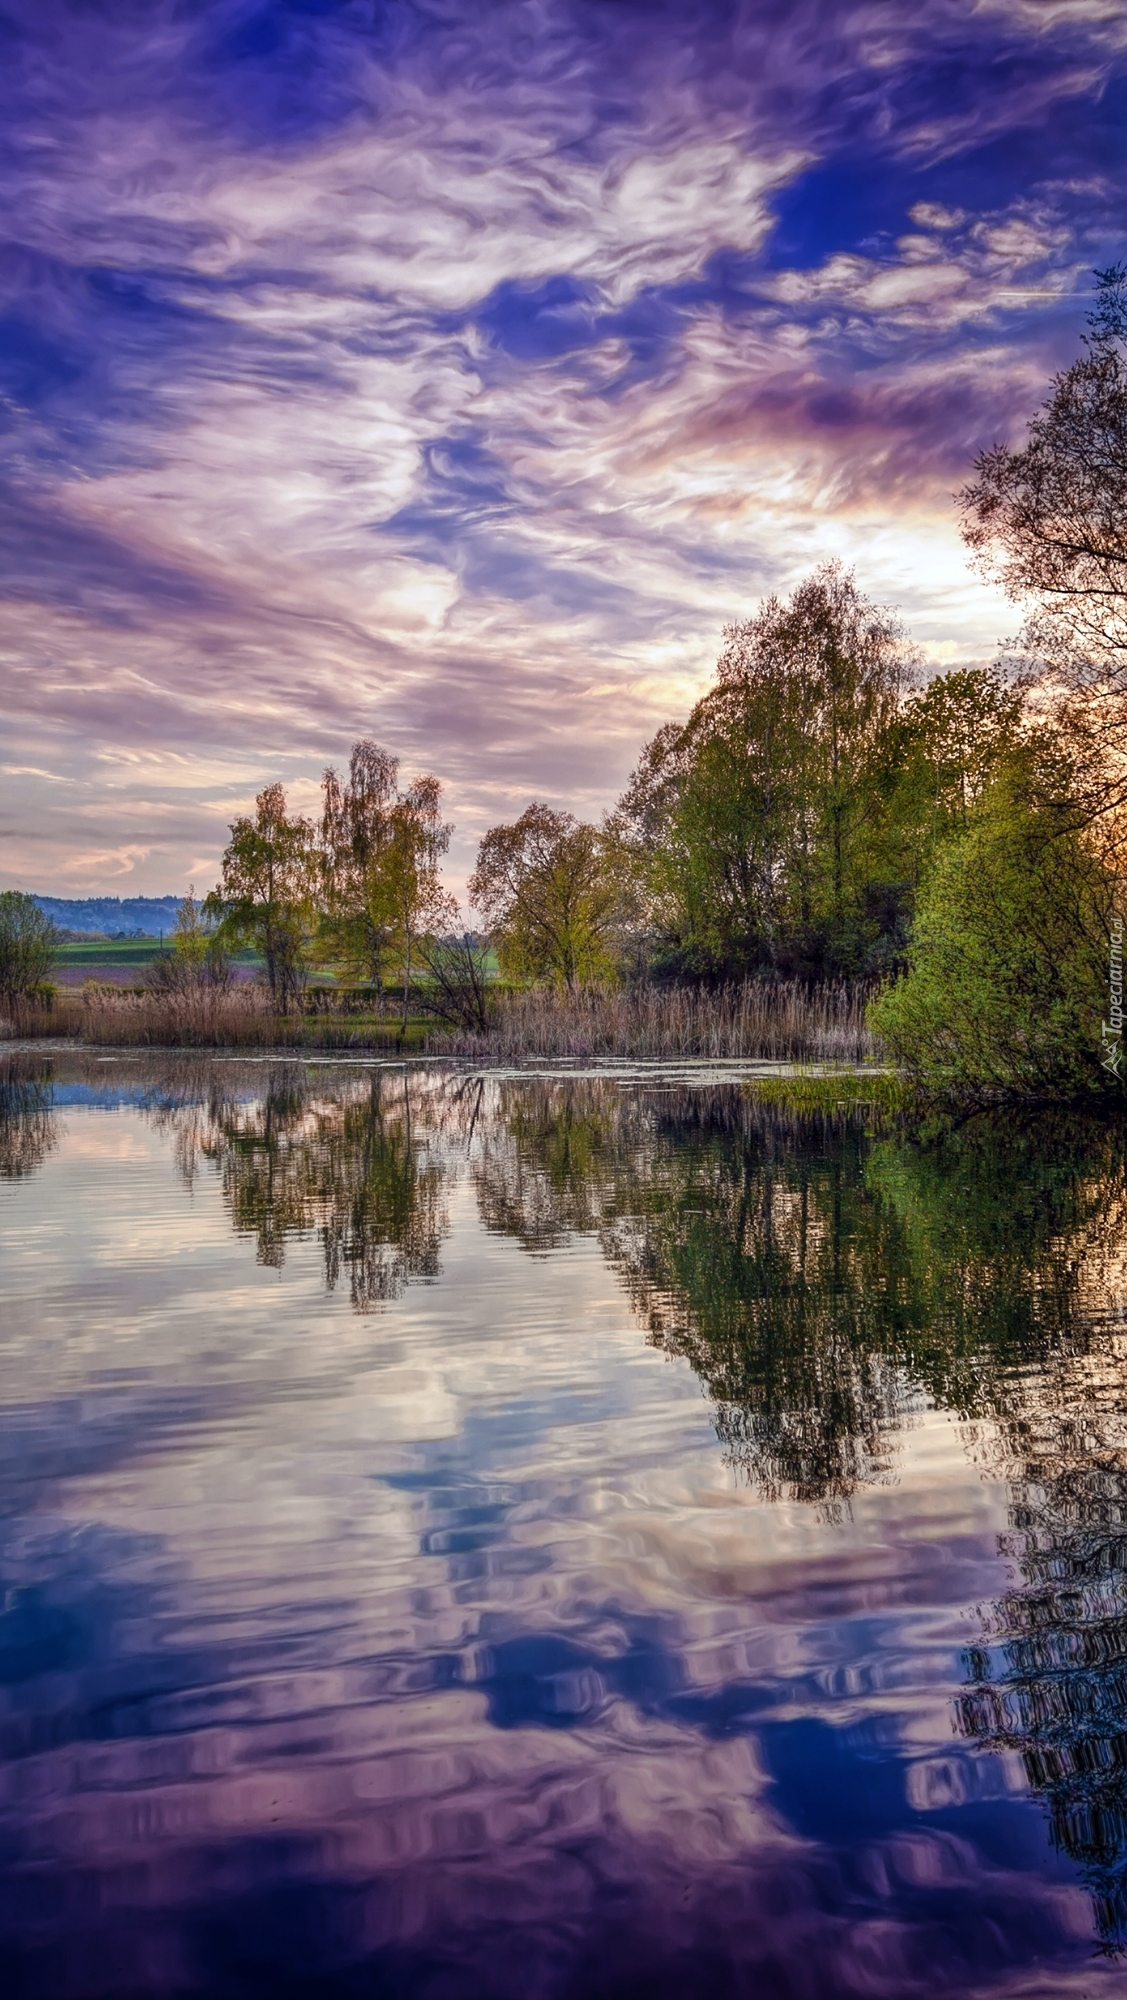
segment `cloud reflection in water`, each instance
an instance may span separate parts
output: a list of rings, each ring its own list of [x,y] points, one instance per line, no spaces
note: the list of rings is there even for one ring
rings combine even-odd
[[[1123,1559],[1114,1525],[1123,1227],[1121,1141],[1110,1129],[1072,1120],[950,1134],[924,1149],[859,1117],[789,1123],[729,1087],[652,1095],[609,1081],[487,1083],[448,1076],[230,1064],[123,1063],[112,1084],[67,1060],[0,1095],[0,1146],[38,1169],[3,1184],[5,1478],[0,1949],[13,1993],[529,1996],[910,1994],[1098,1991],[1086,1876],[1112,1943],[1125,1859],[1115,1769]],[[1011,1702],[1006,1740],[990,1701],[1017,1676],[1066,1731],[1070,1769],[1101,1766],[1098,1871],[1079,1834],[1080,1800]],[[1026,1568],[1007,1596],[998,1535]],[[1098,1467],[1081,1445],[1102,1424]]]

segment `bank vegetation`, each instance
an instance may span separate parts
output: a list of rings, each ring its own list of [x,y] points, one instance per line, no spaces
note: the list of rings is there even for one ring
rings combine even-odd
[[[292,812],[281,784],[269,784],[231,829],[218,884],[201,902],[186,897],[174,935],[133,992],[50,993],[51,928],[26,896],[0,895],[0,1008],[15,1032],[72,1032],[91,1042],[210,1046],[400,1047],[492,1062],[556,1056],[734,1056],[895,1062],[922,1091],[975,1098],[1069,1096],[1122,1088],[1121,887],[1127,853],[1127,291],[1121,267],[1102,273],[1081,357],[1055,381],[1022,446],[987,450],[960,500],[971,559],[1025,607],[1023,635],[1005,658],[929,677],[899,619],[867,598],[852,573],[831,562],[726,630],[714,681],[686,718],[667,722],[644,747],[623,796],[597,827],[541,800],[483,836],[463,912],[441,881],[451,834],[439,779],[426,773],[402,782],[398,760],[372,740],[355,743],[346,772],[325,771],[318,817]],[[254,985],[236,984],[232,956],[252,951],[260,970]]]

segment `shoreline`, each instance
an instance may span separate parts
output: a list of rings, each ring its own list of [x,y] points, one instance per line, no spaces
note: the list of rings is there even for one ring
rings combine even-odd
[[[443,1067],[469,1075],[607,1075],[627,1070],[640,1076],[708,1070],[724,1081],[755,1075],[763,1078],[845,1076],[871,1077],[900,1075],[891,1065],[841,1059],[691,1056],[636,1057],[628,1055],[583,1056],[536,1054],[519,1060],[499,1057],[496,1063],[441,1051],[395,1054],[374,1049],[334,1050],[282,1044],[262,1048],[210,1047],[132,1043],[105,1045],[68,1037],[16,1037],[0,1040],[0,1055],[85,1056],[100,1064],[133,1059],[162,1060],[185,1058],[198,1061],[258,1064],[302,1062],[316,1067],[407,1068]]]
[[[923,1089],[905,1069],[884,1061],[837,1057],[776,1057],[741,1055],[530,1054],[518,1057],[498,1052],[496,1059],[445,1051],[330,1048],[284,1043],[250,1047],[87,1042],[75,1037],[15,1036],[0,1040],[0,1059],[76,1060],[97,1068],[145,1063],[180,1068],[202,1065],[260,1070],[283,1065],[311,1070],[367,1072],[444,1072],[467,1081],[605,1081],[661,1089],[737,1086],[783,1112],[820,1116],[843,1112],[872,1111],[929,1126],[933,1121],[962,1123],[989,1113],[1027,1114],[1051,1110],[1113,1115],[1122,1109],[1121,1093],[1110,1091],[1061,1096],[1022,1096]]]

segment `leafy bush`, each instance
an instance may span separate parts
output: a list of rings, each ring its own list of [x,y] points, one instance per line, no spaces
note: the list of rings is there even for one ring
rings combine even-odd
[[[54,959],[58,938],[55,925],[38,907],[30,895],[11,890],[0,893],[0,994],[6,1002],[29,998],[46,984]]]
[[[489,953],[467,933],[439,938],[423,939],[420,945],[420,956],[428,976],[428,984],[417,989],[416,1000],[424,1011],[449,1027],[485,1034],[489,1029],[495,1009],[495,996],[490,990]]]
[[[871,1005],[870,1021],[892,1056],[926,1087],[975,1095],[1059,1096],[1106,1088],[1116,1080],[1103,1066],[1102,1022],[1108,1010],[1109,935],[1114,908],[1114,877],[1059,810],[1038,799],[1020,771],[1011,768],[989,788],[966,834],[942,851],[921,896],[909,952],[909,972]]]
[[[169,950],[160,951],[143,974],[142,988],[158,993],[187,994],[207,988],[227,989],[232,979],[230,959],[217,928],[210,922],[191,890],[180,904]]]

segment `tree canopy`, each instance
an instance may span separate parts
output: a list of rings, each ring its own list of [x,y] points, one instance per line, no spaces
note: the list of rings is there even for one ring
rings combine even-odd
[[[658,960],[672,973],[717,979],[758,971],[816,976],[861,972],[881,935],[883,905],[902,892],[895,876],[902,862],[890,833],[887,800],[903,754],[902,705],[913,672],[914,655],[897,621],[863,598],[851,573],[826,563],[786,600],[770,597],[752,619],[727,629],[715,685],[698,703],[682,728],[664,727],[647,747],[614,820],[633,862]]]
[[[347,971],[380,987],[389,963],[404,968],[404,1013],[408,1004],[413,956],[423,935],[441,930],[456,918],[456,904],[440,887],[440,862],[449,845],[452,828],[442,820],[440,782],[430,774],[418,777],[404,791],[398,784],[399,761],[369,738],[354,744],[346,782],[331,767],[325,771],[320,836],[324,907],[321,935],[322,955],[341,964]]]
[[[31,896],[22,892],[10,890],[0,893],[0,998],[9,1003],[30,996],[47,981],[54,961],[59,934],[52,920],[45,916]]]
[[[303,981],[305,951],[316,922],[317,877],[313,824],[306,818],[288,813],[284,786],[274,782],[257,796],[254,819],[243,815],[231,825],[231,839],[223,855],[220,887],[207,900],[207,912],[221,921],[223,940],[237,947],[249,943],[262,953],[273,1000],[283,1014],[300,992]]]
[[[621,897],[598,829],[534,801],[514,824],[497,826],[484,836],[468,891],[475,906],[483,912],[496,943],[502,968],[514,977],[546,978],[570,990],[613,974],[615,964],[614,941]]]
[[[1056,378],[1047,401],[1031,421],[1027,443],[1017,448],[997,443],[977,458],[975,479],[961,494],[965,539],[982,571],[1001,582],[1010,597],[1031,605],[1024,638],[1031,652],[1048,660],[1072,682],[1127,694],[1127,265],[1116,265],[1097,273],[1097,297],[1081,356]]]

